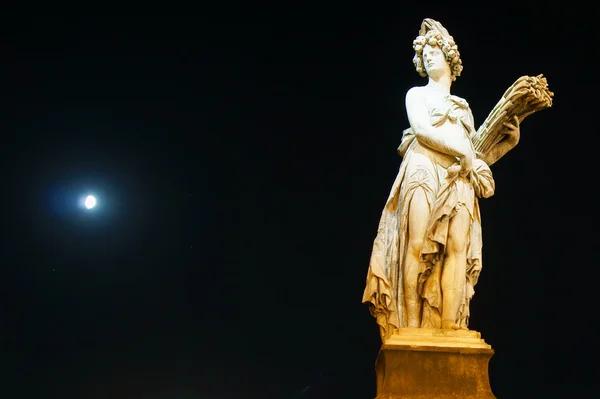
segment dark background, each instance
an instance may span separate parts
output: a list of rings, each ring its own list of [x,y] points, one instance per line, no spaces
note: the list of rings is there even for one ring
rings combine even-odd
[[[330,10],[286,7],[265,9],[182,12],[177,16],[5,16],[1,31],[2,137],[0,156],[2,171],[2,251],[0,274],[1,398],[16,398],[374,398],[375,392],[374,364],[380,344],[378,327],[361,300],[371,248],[381,211],[401,160],[396,151],[406,120],[403,95],[412,86],[426,83],[414,70],[412,44],[424,17],[436,18],[452,33],[459,47],[465,69],[451,90],[469,101],[478,126],[507,89],[519,76],[544,74],[554,95],[554,106],[523,121],[521,143],[493,167],[497,194],[481,202],[484,240],[484,266],[472,305],[471,326],[496,350],[489,365],[491,386],[498,398],[539,397],[597,389],[599,343],[596,330],[598,291],[597,219],[595,185],[597,129],[597,30],[584,11],[497,6],[482,11],[464,7],[400,6],[380,8],[359,4]],[[88,191],[99,195],[99,207],[86,213],[76,203]]]

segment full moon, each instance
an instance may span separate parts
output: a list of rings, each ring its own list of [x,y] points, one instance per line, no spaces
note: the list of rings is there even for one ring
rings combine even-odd
[[[91,209],[95,207],[96,203],[96,199],[94,196],[90,195],[88,195],[85,200],[85,206],[87,209]]]

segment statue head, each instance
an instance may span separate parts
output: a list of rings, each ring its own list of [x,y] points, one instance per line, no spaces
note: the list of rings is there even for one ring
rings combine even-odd
[[[415,52],[413,60],[416,70],[421,77],[427,77],[427,73],[424,66],[423,55],[422,55],[424,47],[427,45],[439,47],[442,51],[449,65],[453,82],[461,74],[463,67],[458,48],[453,38],[443,26],[438,22],[429,18],[423,20],[419,34],[413,42],[413,48]]]

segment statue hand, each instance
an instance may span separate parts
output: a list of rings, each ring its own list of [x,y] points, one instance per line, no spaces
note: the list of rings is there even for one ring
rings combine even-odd
[[[448,178],[452,178],[461,171],[461,166],[457,163],[454,164],[447,168]]]
[[[460,172],[460,176],[463,177],[467,176],[471,171],[473,167],[473,157],[471,156],[464,156],[460,158],[460,166],[461,168]]]
[[[505,122],[504,125],[507,128],[502,131],[505,135],[503,141],[510,143],[512,147],[516,146],[520,139],[520,124],[518,116],[514,115],[512,123],[508,122]]]

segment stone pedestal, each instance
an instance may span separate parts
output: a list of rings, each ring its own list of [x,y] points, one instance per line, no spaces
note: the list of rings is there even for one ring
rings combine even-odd
[[[377,391],[376,399],[495,399],[489,383],[488,367],[489,361],[494,352],[490,345],[486,344],[477,331],[463,331],[403,328],[399,330],[383,343],[376,361]]]

